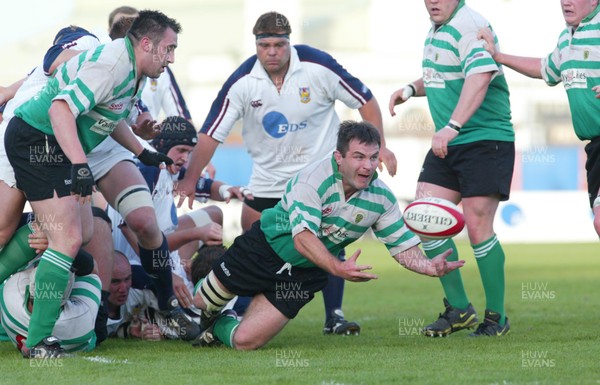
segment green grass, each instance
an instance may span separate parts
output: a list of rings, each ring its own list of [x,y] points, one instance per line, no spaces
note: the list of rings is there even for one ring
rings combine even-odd
[[[438,280],[412,273],[398,266],[381,245],[365,241],[357,245],[364,250],[359,262],[372,264],[380,279],[368,283],[346,284],[345,309],[347,317],[360,322],[364,332],[358,337],[322,336],[321,331],[323,320],[323,307],[320,295],[278,336],[265,347],[255,352],[239,352],[225,348],[204,349],[191,347],[180,341],[152,342],[110,340],[94,351],[54,362],[23,360],[10,343],[0,343],[0,384],[200,384],[469,384],[600,384],[600,350],[599,303],[600,271],[598,260],[599,244],[506,245],[507,309],[512,327],[510,335],[502,338],[469,339],[465,330],[443,339],[430,339],[416,334],[419,327],[434,320],[443,309],[441,287]],[[467,263],[462,272],[470,299],[481,317],[485,303],[476,263],[467,244],[459,243],[461,254]]]

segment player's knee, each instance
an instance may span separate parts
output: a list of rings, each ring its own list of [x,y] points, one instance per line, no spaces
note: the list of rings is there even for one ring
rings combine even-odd
[[[595,230],[599,237],[600,237],[600,216],[596,216],[596,218],[594,220],[594,226]]]
[[[232,339],[233,343],[233,347],[238,350],[255,350],[265,345],[269,341],[264,341],[253,334],[255,333],[250,333],[238,327],[234,334]]]
[[[216,223],[220,225],[224,224],[223,223],[223,213],[221,209],[217,206],[210,206],[205,208],[211,220]]]
[[[130,213],[126,220],[128,226],[136,235],[141,244],[146,244],[149,240],[157,237],[160,233],[156,220],[156,215],[153,209],[141,209]]]

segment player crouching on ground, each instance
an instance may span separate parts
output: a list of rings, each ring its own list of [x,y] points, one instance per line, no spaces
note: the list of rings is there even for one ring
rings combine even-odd
[[[29,267],[9,277],[0,288],[0,310],[2,326],[9,338],[25,358],[59,358],[65,356],[65,352],[90,351],[96,346],[96,335],[94,331],[95,321],[100,301],[101,283],[92,256],[80,249],[71,267],[68,284],[65,290],[46,291],[36,291],[35,286],[35,275],[39,258],[33,262]],[[36,302],[46,300],[48,295],[62,298],[59,315],[52,331],[53,335],[43,339],[41,344],[31,349],[26,349],[25,342],[28,335],[32,312]]]
[[[213,269],[204,280],[197,284],[193,303],[199,308],[204,309],[202,319],[203,333],[192,342],[196,346],[210,346],[221,343],[240,350],[256,349],[264,345],[282,330],[327,282],[328,273],[355,282],[365,282],[378,277],[366,272],[372,266],[356,264],[360,249],[345,262],[335,258],[340,249],[359,239],[370,227],[378,239],[385,244],[392,256],[403,266],[418,273],[436,277],[441,276],[464,265],[464,261],[447,262],[446,258],[451,252],[445,252],[429,261],[419,249],[420,239],[406,227],[393,192],[377,176],[376,170],[379,163],[380,135],[371,123],[347,121],[340,125],[336,149],[332,157],[307,167],[289,181],[283,198],[274,208],[265,210],[249,231],[238,237],[224,255],[213,264]],[[230,312],[218,313],[234,295],[253,296],[252,301],[241,322]]]

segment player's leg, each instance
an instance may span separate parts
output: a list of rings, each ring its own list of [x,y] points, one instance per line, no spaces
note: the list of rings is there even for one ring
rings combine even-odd
[[[30,202],[41,228],[48,238],[48,249],[43,253],[36,272],[35,281],[35,295],[36,301],[32,315],[26,345],[30,350],[37,345],[46,337],[51,335],[60,311],[61,299],[67,285],[71,265],[74,257],[82,244],[82,228],[81,211],[90,209],[89,203],[81,206],[74,196],[65,196],[61,198],[55,197],[48,199]]]
[[[262,210],[258,211],[257,209],[250,206],[245,202],[242,207],[241,220],[242,231],[245,232],[249,230],[253,223],[260,219],[261,213]]]
[[[0,215],[0,250],[9,242],[16,230],[26,201],[23,193],[18,189],[9,187],[3,180],[0,180],[0,195],[3,199],[0,199],[0,211],[3,215]]]
[[[586,164],[585,164],[588,188],[589,202],[594,214],[594,219],[593,224],[596,232],[600,237],[600,139],[596,138],[588,143],[585,147],[585,151],[587,156]]]
[[[514,143],[510,142],[490,141],[472,143],[464,157],[469,161],[463,166],[461,178],[463,210],[469,238],[479,270],[485,293],[486,301],[485,319],[471,336],[478,336],[482,335],[495,336],[508,334],[510,328],[505,311],[505,275],[504,271],[505,255],[500,243],[495,234],[493,224],[499,201],[509,199],[510,189],[514,165]]]
[[[328,282],[322,291],[326,317],[323,332],[325,334],[352,335],[356,335],[360,334],[360,326],[358,323],[346,320],[342,309],[345,281],[343,278],[328,274]],[[345,259],[345,251],[343,248],[337,257],[344,262]]]
[[[156,278],[157,294],[160,310],[169,309],[169,300],[173,295],[171,270],[168,246],[166,239],[158,227],[157,221],[148,186],[136,166],[131,161],[121,161],[112,167],[110,171],[97,182],[98,187],[106,199],[115,210],[119,212],[127,224],[128,228],[134,232],[138,240],[139,246],[139,254],[142,264],[148,273]]]
[[[231,335],[231,346],[239,350],[253,350],[262,347],[278,334],[285,326],[289,322],[289,318],[284,315],[262,294],[257,294],[252,300],[243,319],[237,328]],[[215,335],[226,344],[222,337],[227,337],[227,333],[220,333],[219,325],[215,325]],[[227,332],[227,328],[223,331]]]
[[[424,327],[423,332],[426,336],[436,337],[439,336],[446,336],[454,332],[467,328],[474,327],[477,323],[477,315],[470,302],[466,293],[460,271],[458,269],[439,278],[445,294],[444,302],[445,310],[436,321]],[[426,182],[418,182],[416,196],[417,199],[428,197],[438,197],[456,203],[460,202],[460,193],[454,190]],[[450,238],[441,240],[423,239],[422,247],[428,258],[432,258],[447,250],[451,249],[455,251],[447,258],[450,261],[457,261],[459,257],[456,246],[453,240]]]
[[[493,225],[494,217],[499,201],[499,197],[472,197],[463,199],[463,209],[470,242],[472,246],[479,270],[485,293],[486,303],[485,319],[481,326],[493,322],[502,327],[506,325],[506,318],[504,302],[505,296],[505,277],[504,272],[505,254],[494,232]],[[499,327],[498,332],[502,333],[509,332]],[[474,334],[479,333],[479,328]]]
[[[97,344],[103,342],[108,336],[106,325],[108,317],[107,303],[111,281],[114,255],[114,243],[113,243],[111,222],[106,213],[101,207],[93,206],[92,209],[94,234],[91,240],[85,245],[83,249],[92,255],[94,260],[98,275],[101,282],[101,289],[100,302],[95,325],[95,330],[97,338]],[[98,205],[97,196],[93,203]]]

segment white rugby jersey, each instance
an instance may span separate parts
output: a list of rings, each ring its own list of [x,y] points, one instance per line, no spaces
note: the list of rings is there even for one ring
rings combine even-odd
[[[42,64],[33,70],[28,76],[11,100],[7,102],[3,115],[3,120],[0,124],[0,139],[3,138],[9,121],[14,115],[14,110],[35,96],[47,83],[50,78],[45,74]],[[87,35],[72,41],[69,45],[69,49],[80,51],[86,51],[92,49],[94,49],[100,45],[98,39],[93,36]]]
[[[142,101],[147,107],[153,118],[160,121],[167,117],[174,116],[180,116],[186,119],[192,119],[182,94],[171,70],[167,66],[164,71],[156,80],[148,78],[142,93]]]
[[[52,334],[62,341],[61,345],[67,352],[92,350],[95,346],[96,338],[94,327],[101,296],[101,283],[99,277],[94,274],[81,277],[76,277],[69,298],[61,309],[59,317],[54,327]],[[24,344],[27,337],[31,314],[27,308],[29,298],[30,270],[28,269],[15,274],[8,278],[0,289],[1,322],[10,339],[18,349]]]
[[[316,235],[333,255],[337,255],[345,247],[358,239],[371,228],[375,236],[384,243],[392,256],[420,244],[420,239],[406,227],[399,207],[392,191],[375,174],[369,186],[365,189],[357,191],[346,201],[342,183],[342,178],[337,165],[333,157],[307,167],[288,182],[285,193],[281,201],[273,208],[263,211],[261,218],[261,227],[269,244],[281,259],[295,266],[310,267],[315,266],[294,248],[293,237],[306,229]]]
[[[582,140],[588,140],[600,136],[600,116],[598,109],[600,101],[596,97],[596,92],[592,91],[593,87],[600,85],[600,5],[592,13],[582,20],[577,29],[569,26],[561,33],[555,50],[542,60],[541,75],[548,85],[554,86],[562,82],[567,93],[575,134]]]
[[[76,117],[78,137],[86,154],[111,134],[120,120],[127,119],[141,94],[145,77],[136,92],[137,80],[135,57],[131,41],[127,38],[116,40],[80,54],[61,65],[45,87],[31,99],[15,110],[15,114],[35,128],[47,134],[54,134],[48,113],[51,103],[55,100],[64,100],[68,105],[72,113]]]
[[[225,83],[213,104],[201,131],[219,142],[223,142],[230,132],[235,122],[243,118],[243,139],[253,162],[253,169],[249,185],[255,197],[278,198],[283,195],[287,181],[308,164],[327,158],[335,148],[339,119],[334,108],[335,101],[340,100],[350,108],[358,109],[372,99],[372,93],[361,81],[350,74],[327,53],[305,45],[291,46],[290,66],[279,93],[255,55],[242,64]]]

